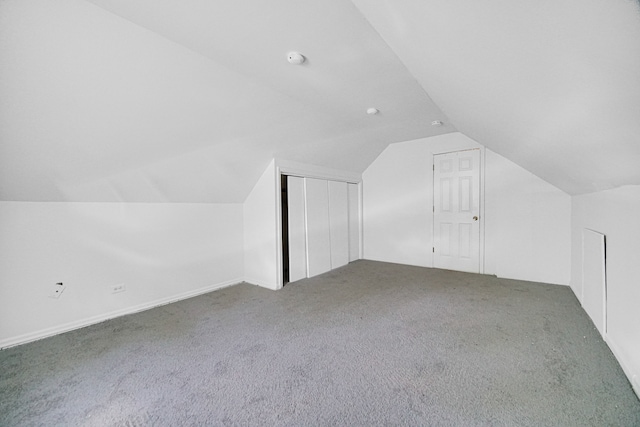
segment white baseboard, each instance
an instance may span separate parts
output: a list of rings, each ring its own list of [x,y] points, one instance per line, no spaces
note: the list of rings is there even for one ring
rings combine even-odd
[[[633,372],[633,367],[623,358],[618,346],[610,337],[608,334],[605,340],[615,357],[619,363],[623,371],[629,380],[631,384],[632,388],[640,400],[640,377]]]
[[[34,332],[6,339],[0,341],[0,349],[3,349],[31,342],[63,333],[95,324],[118,317],[143,311],[160,306],[197,296],[234,285],[243,282],[244,278],[238,278],[186,292],[134,306],[79,320]]]
[[[283,287],[282,286],[281,284],[279,287],[272,285],[274,284],[268,284],[261,280],[256,280],[248,278],[247,279],[246,277],[245,282],[253,285],[271,290],[277,290]]]
[[[603,336],[604,340],[611,350],[614,356],[620,365],[631,384],[632,388],[636,395],[640,398],[640,377],[636,374],[633,373],[633,369],[627,361],[623,358],[618,346],[615,341],[611,339],[610,335],[606,334]],[[571,289],[582,307],[581,294],[580,296],[572,286]]]

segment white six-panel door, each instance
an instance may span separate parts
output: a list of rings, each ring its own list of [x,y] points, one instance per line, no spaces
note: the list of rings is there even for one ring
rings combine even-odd
[[[477,149],[434,155],[434,215],[433,220],[434,242],[433,251],[434,267],[446,269],[478,273],[480,272],[480,235],[479,231],[480,213],[479,205],[480,197],[480,153]]]

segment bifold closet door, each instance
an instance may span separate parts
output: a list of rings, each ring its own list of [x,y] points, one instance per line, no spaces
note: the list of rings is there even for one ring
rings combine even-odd
[[[334,269],[346,265],[349,261],[349,221],[348,190],[346,182],[328,181],[329,197],[329,222],[330,232],[331,268]]]
[[[300,177],[288,176],[287,181],[288,215],[288,221],[289,225],[288,229],[289,249],[289,281],[293,282],[307,277],[306,237],[305,220],[305,207],[304,184],[304,179]]]
[[[324,180],[309,178],[305,178],[306,211],[307,223],[307,267],[308,277],[312,277],[331,270],[331,248],[330,235],[328,181]]]
[[[360,222],[358,185],[349,183],[348,186],[348,205],[349,227],[349,262],[360,259]]]

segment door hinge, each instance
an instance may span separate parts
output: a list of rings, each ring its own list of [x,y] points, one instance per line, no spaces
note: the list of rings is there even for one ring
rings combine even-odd
[[[432,252],[435,253],[435,247],[432,247]]]

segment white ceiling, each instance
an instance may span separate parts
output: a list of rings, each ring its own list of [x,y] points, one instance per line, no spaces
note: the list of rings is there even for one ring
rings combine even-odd
[[[458,130],[572,194],[640,182],[640,5],[628,0],[485,1],[407,0],[276,0],[270,1],[148,0],[2,0],[0,6],[0,200],[166,202],[242,202],[272,157],[361,173],[388,144]],[[288,64],[285,55],[295,49],[309,58],[301,67]],[[372,106],[382,110],[378,116],[366,116],[365,110]],[[446,122],[440,129],[429,125],[433,119]]]
[[[0,134],[1,140],[0,193],[3,200],[58,200],[148,202],[242,202],[273,157],[361,173],[389,143],[454,131],[453,126],[431,127],[431,120],[447,120],[395,54],[348,0],[236,1],[184,0],[144,1],[16,0],[0,2],[0,94]],[[290,50],[298,50],[309,58],[303,66],[292,66],[286,59]],[[367,116],[366,109],[373,106],[382,112],[376,116]]]
[[[383,37],[450,120],[461,132],[499,153],[570,194],[576,194],[640,183],[640,2],[628,0],[535,0],[522,1],[490,0],[483,1],[463,0],[353,0],[356,5]]]

